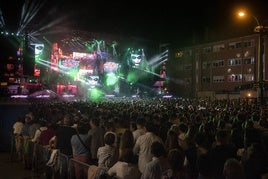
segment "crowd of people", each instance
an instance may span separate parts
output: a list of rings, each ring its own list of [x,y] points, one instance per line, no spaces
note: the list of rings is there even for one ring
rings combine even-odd
[[[211,100],[171,98],[165,99],[155,98],[151,99],[114,98],[97,101],[88,101],[60,102],[46,101],[32,102],[27,115],[19,117],[14,126],[14,134],[16,138],[17,150],[19,154],[19,139],[26,138],[45,147],[58,150],[69,157],[93,166],[90,173],[90,178],[147,179],[232,179],[261,179],[267,177],[268,171],[268,111],[265,106],[259,105],[253,101],[239,99],[229,100]],[[20,155],[24,162],[25,166],[28,167],[26,158]]]

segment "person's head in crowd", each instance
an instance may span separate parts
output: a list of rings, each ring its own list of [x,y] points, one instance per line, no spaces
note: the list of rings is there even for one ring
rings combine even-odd
[[[245,173],[243,167],[240,162],[236,159],[232,158],[229,159],[228,158],[224,164],[223,174],[225,178],[226,179],[245,179]]]
[[[256,112],[253,112],[251,115],[252,122],[253,121],[259,121],[260,119],[260,114]]]
[[[205,153],[210,150],[212,146],[211,147],[211,143],[210,143],[208,138],[204,133],[200,132],[198,132],[195,138],[195,142],[198,150],[200,153]]]
[[[199,114],[195,116],[193,120],[193,124],[200,125],[201,124],[203,119],[201,115]]]
[[[160,158],[158,157],[164,156],[162,157],[166,156],[166,152],[165,148],[163,144],[157,141],[156,141],[152,143],[151,146],[151,154],[155,157]]]
[[[205,179],[211,179],[213,178],[212,165],[211,166],[213,159],[206,153],[202,154],[197,158],[197,169],[200,177],[204,178]]]
[[[217,128],[220,130],[224,130],[225,128],[226,123],[225,122],[223,119],[220,119],[217,124]]]
[[[259,143],[252,143],[247,149],[247,159],[251,159],[258,160],[260,161],[257,163],[261,164],[262,162],[263,161],[268,160],[267,157],[267,151],[265,151],[265,149],[263,145]],[[266,165],[263,162],[264,166]]]
[[[135,156],[132,149],[125,149],[124,151],[123,149],[120,157],[119,160],[120,161],[128,163],[133,163],[137,162],[135,160]]]
[[[39,119],[38,122],[41,126],[42,127],[43,127],[47,126],[47,122],[48,123],[45,119]]]
[[[238,129],[239,128],[232,128],[231,130],[230,141],[234,146],[238,148],[243,148],[244,146],[244,144],[243,139],[244,141],[243,131]]]
[[[183,168],[185,158],[184,153],[177,149],[172,149],[168,152],[168,156],[167,157],[169,165],[175,175],[180,172]]]
[[[119,146],[121,149],[126,148],[133,148],[134,144],[134,138],[132,132],[128,129],[126,129],[122,135],[120,139],[120,146]]]
[[[115,128],[115,123],[112,119],[111,121],[107,121],[104,125],[105,125],[104,128],[105,126],[105,131],[115,131],[116,126]]]
[[[179,126],[179,134],[183,133],[186,134],[188,130],[188,126],[184,123],[181,123]]]
[[[107,132],[104,137],[104,142],[106,145],[113,146],[115,144],[116,138],[115,134],[112,132]]]
[[[32,119],[30,115],[26,115],[25,118],[25,123],[30,124],[31,124],[33,120]]]
[[[79,121],[77,128],[78,133],[81,134],[87,134],[90,128],[90,127],[87,121],[86,121],[80,120],[82,121]]]
[[[141,117],[138,117],[136,121],[137,130],[138,129],[143,128],[145,125],[145,119]]]
[[[93,128],[100,126],[99,125],[99,119],[96,117],[91,117],[89,121],[90,127]]]
[[[230,141],[230,136],[228,131],[226,130],[218,130],[216,134],[216,141],[218,145],[228,144]]]
[[[72,124],[71,119],[69,114],[65,114],[67,115],[64,115],[63,121],[63,125],[67,126],[71,126]]]
[[[173,130],[169,130],[167,134],[167,137],[165,141],[165,146],[167,150],[176,149],[180,148],[179,147],[178,138],[178,133]]]
[[[78,124],[81,118],[81,116],[76,114],[77,115],[73,115],[73,122],[74,124]]]
[[[180,125],[178,124],[182,121],[180,121],[180,117],[179,113],[174,113],[176,114],[173,114],[170,118],[169,122],[173,125]]]
[[[129,128],[132,132],[136,130],[137,130],[137,126],[136,122],[132,121],[131,120],[129,127]]]
[[[254,128],[254,124],[252,120],[251,120],[248,119],[244,121],[243,126],[244,129],[250,129]]]
[[[155,133],[155,128],[154,124],[150,121],[146,121],[145,126],[145,128],[147,132],[151,132]]]
[[[260,119],[259,123],[261,128],[268,129],[268,118],[266,115],[264,118]]]
[[[87,126],[77,126],[77,132],[80,134],[87,134],[89,129]]]

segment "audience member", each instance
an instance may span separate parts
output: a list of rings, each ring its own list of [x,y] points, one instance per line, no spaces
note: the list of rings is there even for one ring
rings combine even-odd
[[[101,148],[104,144],[104,138],[105,130],[100,127],[99,126],[99,121],[97,117],[91,117],[90,120],[89,125],[90,123],[90,128],[88,132],[88,143],[90,150],[90,164],[94,165],[98,165],[98,164],[97,152],[100,146]]]
[[[133,151],[135,155],[138,155],[138,166],[141,173],[143,173],[144,169],[146,164],[152,160],[153,156],[151,152],[151,146],[153,142],[158,141],[158,142],[163,143],[163,142],[160,137],[153,133],[154,130],[153,125],[151,122],[146,122],[145,127],[146,133],[138,138],[134,146]]]
[[[112,176],[118,179],[139,179],[141,176],[141,174],[138,168],[138,166],[136,162],[135,157],[133,153],[132,149],[126,149],[121,151],[121,156],[119,159],[107,172],[109,176]]]
[[[245,173],[243,167],[240,162],[236,159],[232,158],[230,158],[226,160],[224,164],[223,174],[225,179],[245,179]]]
[[[161,179],[164,172],[168,167],[166,157],[166,151],[164,146],[162,142],[156,141],[152,143],[150,149],[151,147],[152,160],[145,164],[144,170],[142,174],[141,179]]]

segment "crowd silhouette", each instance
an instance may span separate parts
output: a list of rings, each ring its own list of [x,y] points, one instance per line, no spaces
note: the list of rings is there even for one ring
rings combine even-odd
[[[177,98],[154,98],[150,99],[130,98],[111,98],[98,101],[33,101],[29,107],[29,113],[24,116],[20,116],[14,125],[14,134],[16,141],[16,150],[26,168],[30,167],[30,161],[27,154],[32,151],[22,150],[25,145],[25,141],[30,139],[33,143],[37,143],[51,150],[56,150],[71,158],[88,164],[95,167],[90,168],[88,178],[134,178],[195,179],[218,179],[223,178],[248,179],[267,178],[268,170],[268,107],[260,105],[256,102],[242,99],[222,100],[187,99]],[[76,179],[81,177],[76,165]]]

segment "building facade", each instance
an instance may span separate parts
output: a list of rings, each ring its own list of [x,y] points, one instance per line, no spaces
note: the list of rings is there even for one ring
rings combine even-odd
[[[260,51],[259,42],[260,39],[258,34],[255,34],[247,36],[239,37],[220,41],[197,45],[180,49],[176,49],[173,53],[174,55],[170,61],[167,68],[169,68],[169,91],[177,96],[188,97],[197,97],[217,99],[220,98],[245,98],[243,97],[252,98],[257,97],[259,82],[268,79],[268,75],[266,69],[268,69],[267,60],[267,47],[266,49],[267,40],[265,37],[264,40],[263,58],[259,58]],[[261,59],[263,59],[262,63],[262,67],[263,80],[258,80],[260,72],[258,67]],[[265,95],[265,89],[264,90],[263,94]]]

